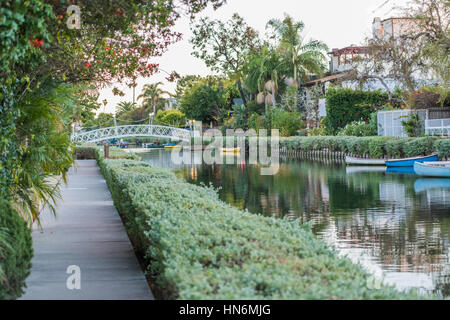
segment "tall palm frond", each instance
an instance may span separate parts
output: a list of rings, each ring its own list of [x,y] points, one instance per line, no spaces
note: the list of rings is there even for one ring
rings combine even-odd
[[[156,112],[156,106],[158,102],[162,97],[165,94],[172,96],[172,94],[160,88],[159,87],[164,84],[161,82],[156,82],[158,83],[148,84],[144,85],[143,92],[138,96],[138,100],[143,99],[143,105],[147,107],[149,106],[153,108],[153,112],[157,113]]]
[[[130,102],[123,102],[125,101],[118,103],[116,112],[118,113],[116,114],[121,114],[132,111],[133,110],[137,107],[136,103]]]
[[[298,86],[298,79],[306,80],[307,76],[313,74],[321,76],[326,69],[327,53],[328,48],[325,43],[317,40],[311,40],[306,43],[302,35],[304,28],[304,24],[300,21],[296,22],[287,14],[283,20],[275,19],[269,21],[266,28],[272,28],[275,37],[279,42],[278,50],[283,58],[283,67],[289,71],[294,80],[294,84]]]

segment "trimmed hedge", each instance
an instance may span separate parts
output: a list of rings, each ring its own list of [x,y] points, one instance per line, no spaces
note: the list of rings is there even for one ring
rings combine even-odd
[[[18,298],[24,293],[25,281],[30,273],[31,265],[31,260],[33,256],[33,252],[31,230],[21,216],[11,207],[10,203],[4,200],[0,200],[0,300],[10,300]]]
[[[109,150],[109,158],[112,159],[124,159],[140,161],[141,157],[133,153],[127,152],[120,148],[116,147],[110,147]],[[100,147],[96,149],[97,153],[96,158],[98,158],[98,155],[104,156],[104,147]]]
[[[337,134],[338,130],[343,128],[348,124],[354,121],[363,121],[370,120],[370,114],[376,111],[375,107],[379,107],[385,105],[388,101],[388,94],[380,90],[376,91],[369,91],[355,90],[347,88],[335,87],[327,90],[326,97],[326,108],[327,112],[326,123],[326,133],[330,135]]]
[[[90,147],[78,146],[74,148],[74,159],[79,160],[95,160],[96,158],[96,147]]]
[[[450,159],[450,138],[446,139],[441,139],[436,141],[434,145],[435,148],[440,156],[440,157]]]
[[[437,152],[440,158],[443,159],[450,157],[450,139],[446,138],[442,139],[435,137],[407,138],[379,137],[358,137],[336,136],[312,136],[308,137],[292,137],[280,140],[280,147],[295,150],[307,151],[326,150],[337,152],[341,152],[362,157],[367,155],[373,158],[395,158],[412,157],[422,155],[428,155]]]
[[[339,258],[336,252],[315,237],[308,226],[302,226],[297,222],[260,216],[238,210],[220,201],[215,189],[193,185],[175,177],[173,173],[165,170],[152,168],[146,163],[128,160],[104,160],[100,152],[98,161],[112,194],[115,204],[124,218],[130,236],[136,247],[147,258],[147,271],[151,275],[163,298],[168,299],[395,299],[420,298],[415,292],[401,293],[391,287],[383,286],[378,290],[368,288],[367,283],[370,276],[361,266],[354,264],[347,258]]]

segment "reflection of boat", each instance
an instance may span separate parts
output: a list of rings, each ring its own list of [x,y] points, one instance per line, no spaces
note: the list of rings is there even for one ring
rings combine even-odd
[[[400,159],[396,159],[386,160],[386,166],[391,167],[413,167],[415,162],[424,163],[422,162],[433,161],[438,161],[438,156],[436,155],[433,155],[429,156],[424,156],[408,158]]]
[[[145,148],[150,149],[162,149],[165,147],[161,145],[151,144],[147,144],[146,143]]]
[[[415,173],[422,176],[443,177],[449,177],[450,179],[450,161],[446,162],[442,161],[441,162],[437,161],[437,162],[415,163],[414,165],[414,169]]]
[[[226,153],[238,153],[240,152],[240,148],[221,148],[221,152]]]
[[[415,181],[414,185],[414,189],[416,193],[417,193],[428,190],[435,189],[441,189],[446,188],[450,189],[450,179],[442,178],[441,179],[437,178],[420,178]]]
[[[346,164],[351,165],[366,165],[364,166],[370,165],[381,166],[385,166],[386,159],[368,159],[352,157],[347,156],[345,162],[346,160]]]
[[[346,173],[349,174],[361,173],[372,172],[384,172],[386,171],[386,167],[384,166],[350,166],[346,167]]]
[[[414,169],[413,167],[387,167],[386,172],[387,173],[408,174],[415,174]]]
[[[176,144],[165,144],[164,147],[166,149],[174,149],[181,148],[181,146]]]

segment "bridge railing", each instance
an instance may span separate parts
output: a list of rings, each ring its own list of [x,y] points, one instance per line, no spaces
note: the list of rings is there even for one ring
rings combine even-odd
[[[189,141],[193,133],[189,130],[166,126],[150,125],[123,125],[125,126],[120,126],[97,129],[91,131],[74,133],[71,138],[72,143],[98,142],[106,140],[130,137],[156,137],[165,138],[182,141]]]

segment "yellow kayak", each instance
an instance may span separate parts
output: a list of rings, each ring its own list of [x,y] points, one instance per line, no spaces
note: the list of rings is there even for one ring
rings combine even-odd
[[[223,148],[222,147],[221,152],[226,153],[238,153],[240,152],[240,148]]]
[[[177,149],[182,147],[178,145],[176,145],[172,146],[172,145],[168,146],[164,146],[165,149]]]

